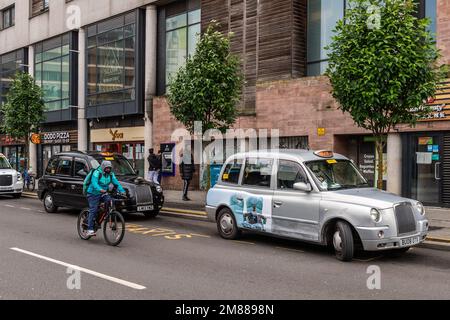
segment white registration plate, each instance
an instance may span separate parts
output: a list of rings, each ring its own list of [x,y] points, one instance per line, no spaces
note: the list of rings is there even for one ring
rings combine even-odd
[[[418,236],[414,237],[413,237],[402,239],[401,238],[400,245],[401,247],[414,245],[419,243],[420,241],[420,237]]]
[[[12,191],[14,190],[10,188],[12,187],[0,187],[0,190],[3,191]]]
[[[148,211],[152,211],[153,209],[153,205],[149,205],[145,206],[138,206],[137,209],[138,212]]]

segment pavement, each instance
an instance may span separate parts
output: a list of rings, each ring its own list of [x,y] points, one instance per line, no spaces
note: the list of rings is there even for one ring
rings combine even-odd
[[[218,237],[215,224],[199,219],[183,219],[173,216],[162,215],[152,219],[136,214],[126,216],[127,230],[123,242],[117,247],[106,246],[101,233],[89,241],[83,241],[77,236],[76,225],[78,212],[74,210],[61,210],[53,214],[45,213],[42,203],[32,198],[13,199],[9,197],[0,197],[0,299],[67,300],[90,299],[166,299],[189,300],[205,299],[230,300],[353,299],[450,299],[450,252],[417,247],[398,257],[375,253],[358,253],[352,263],[339,262],[328,249],[319,246],[246,233],[238,241],[228,241]]]
[[[164,214],[176,217],[184,217],[202,219],[206,219],[205,205],[206,201],[206,191],[189,191],[188,196],[192,201],[182,201],[182,192],[177,190],[164,190],[165,200],[165,205],[163,209]],[[421,245],[423,246],[435,249],[450,250],[450,208],[426,207],[426,216],[428,217],[430,224],[429,233],[426,241]],[[26,192],[24,196],[32,197],[36,197],[36,193],[30,193]]]

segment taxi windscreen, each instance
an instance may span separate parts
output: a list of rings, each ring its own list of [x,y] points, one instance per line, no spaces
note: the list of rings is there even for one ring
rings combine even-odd
[[[367,181],[353,164],[351,161],[345,160],[328,159],[328,160],[311,161],[306,163],[306,166],[318,181],[321,188],[325,190],[352,189],[351,188],[369,187]]]
[[[122,156],[115,155],[105,156],[100,154],[98,155],[93,155],[93,158],[99,162],[100,166],[103,161],[110,161],[112,165],[112,170],[116,176],[137,175],[132,166],[128,160]]]
[[[7,157],[1,156],[0,159],[0,169],[11,169],[11,166],[6,158]]]

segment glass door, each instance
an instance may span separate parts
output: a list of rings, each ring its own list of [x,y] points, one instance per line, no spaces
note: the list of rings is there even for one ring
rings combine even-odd
[[[412,174],[411,197],[420,201],[428,205],[441,205],[441,191],[442,185],[441,181],[442,165],[442,134],[425,133],[425,134],[412,136],[410,140],[412,144],[413,158]]]

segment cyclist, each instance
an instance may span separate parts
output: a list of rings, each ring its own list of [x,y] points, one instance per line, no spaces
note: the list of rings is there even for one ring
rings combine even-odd
[[[112,199],[107,193],[110,184],[112,184],[116,187],[121,194],[125,194],[125,190],[117,179],[112,171],[112,165],[110,161],[103,161],[102,163],[92,174],[91,182],[87,191],[87,197],[89,204],[88,228],[87,233],[88,236],[95,236],[96,234],[94,230],[94,224],[98,211],[100,203],[102,202],[106,204]]]

